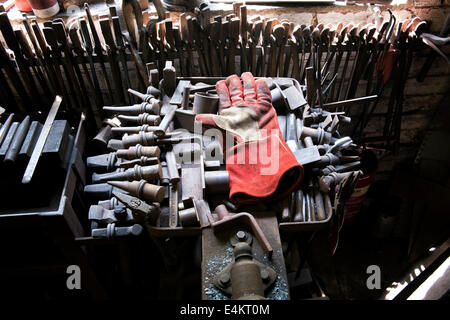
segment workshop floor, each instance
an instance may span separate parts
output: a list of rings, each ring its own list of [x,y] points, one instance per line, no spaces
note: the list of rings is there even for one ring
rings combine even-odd
[[[362,232],[354,228],[348,228],[342,232],[340,245],[332,261],[332,268],[337,281],[331,281],[332,286],[326,286],[331,299],[376,299],[380,298],[385,288],[401,277],[403,272],[408,266],[406,254],[407,243],[399,239],[379,239],[368,233]],[[366,282],[370,274],[367,273],[367,267],[373,265],[380,266],[381,276],[381,289],[368,289]]]
[[[386,288],[403,277],[410,266],[408,259],[409,214],[398,199],[382,200],[390,198],[384,194],[387,189],[386,182],[377,182],[359,214],[352,224],[344,226],[340,234],[338,249],[332,258],[329,253],[329,242],[326,234],[317,234],[310,250],[309,261],[321,283],[331,299],[380,299]],[[366,282],[372,273],[367,273],[367,268],[372,265],[379,266],[381,274],[381,289],[368,289]],[[395,216],[390,215],[395,212]]]

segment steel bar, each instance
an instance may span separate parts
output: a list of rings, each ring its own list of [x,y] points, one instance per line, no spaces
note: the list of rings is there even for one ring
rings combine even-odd
[[[52,105],[43,127],[40,134],[32,153],[24,174],[22,181],[23,184],[27,184],[31,182],[34,172],[36,169],[38,162],[43,150],[49,134],[51,128],[55,119],[61,103],[63,99],[59,96],[56,96],[55,100]]]

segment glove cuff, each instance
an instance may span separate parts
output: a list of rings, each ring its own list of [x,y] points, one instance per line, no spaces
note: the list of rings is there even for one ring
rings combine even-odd
[[[229,173],[230,179],[230,199],[235,202],[240,203],[258,203],[271,201],[283,198],[298,188],[303,178],[303,168],[297,161],[280,134],[272,134],[263,139],[256,141],[241,143],[228,150],[226,157],[226,168]]]

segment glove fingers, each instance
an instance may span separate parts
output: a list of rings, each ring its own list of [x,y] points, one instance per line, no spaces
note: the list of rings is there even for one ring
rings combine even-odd
[[[195,116],[195,122],[199,122],[202,123],[202,126],[215,127],[216,127],[216,124],[214,120],[214,114],[199,114]]]
[[[222,80],[216,83],[216,90],[219,97],[219,103],[218,110],[219,112],[224,109],[231,107],[231,102],[227,85],[225,80]]]
[[[266,106],[268,105],[270,106],[272,102],[272,100],[270,90],[265,80],[260,79],[256,81],[255,82],[256,86],[257,102]]]
[[[232,106],[236,106],[244,104],[243,93],[243,86],[242,86],[240,78],[236,75],[232,75],[227,78],[226,81],[231,100],[231,104]]]
[[[250,72],[246,72],[241,75],[241,76],[243,83],[243,89],[244,101],[247,103],[256,103],[256,89],[255,80],[253,76]]]

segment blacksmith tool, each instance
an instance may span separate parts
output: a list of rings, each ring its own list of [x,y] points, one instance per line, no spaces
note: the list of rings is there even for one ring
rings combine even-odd
[[[131,83],[129,78],[127,62],[126,55],[126,46],[124,42],[122,32],[120,27],[119,18],[115,15],[111,14],[111,19],[115,37],[116,47],[118,51],[119,55],[120,62],[122,66],[122,70],[124,75],[125,84],[124,85],[125,88],[131,88]],[[130,94],[128,97],[130,103],[135,103],[134,99]],[[111,12],[111,9],[116,7],[109,7]]]
[[[239,38],[239,30],[240,22],[239,18],[234,18],[230,20],[229,28],[230,26],[229,31],[228,52],[228,65],[227,72],[228,70],[228,75],[231,75],[235,73],[235,52]]]
[[[128,93],[129,93],[138,98],[142,101],[147,103],[154,104],[159,104],[160,106],[161,102],[155,97],[155,94],[160,94],[160,91],[152,86],[149,86],[146,93],[144,94],[130,88],[128,89]]]
[[[436,52],[431,52],[421,69],[416,78],[418,82],[423,82],[432,64],[437,56]],[[443,37],[447,35],[450,31],[450,13],[449,13],[443,25],[439,34],[440,37]]]
[[[78,104],[77,103],[76,109],[86,113],[90,113],[91,109],[87,107],[91,104],[90,103],[87,91],[84,85],[84,82],[78,65],[75,61],[71,50],[69,46],[65,27],[63,23],[54,21],[52,24],[52,28],[56,37],[57,42],[61,52],[64,53],[65,63],[67,66],[66,70],[68,73],[68,78],[72,85],[74,92],[77,96],[76,100]]]
[[[96,172],[109,172],[114,170],[118,167],[120,166],[121,160],[117,157],[115,152],[109,152],[111,153],[87,157],[86,161],[86,165],[87,167],[92,169]]]
[[[159,158],[155,157],[149,157],[141,156],[140,158],[134,159],[128,161],[124,161],[120,162],[119,167],[122,168],[131,168],[135,166],[135,165],[144,166],[152,165],[156,164],[160,164]]]
[[[25,113],[27,112],[26,106],[32,103],[24,86],[14,65],[6,51],[4,46],[2,42],[0,42],[0,60],[2,64],[2,67],[5,72],[6,76],[11,80],[12,85],[16,91],[20,95],[21,103],[17,104],[18,112]],[[6,78],[1,82],[7,83]]]
[[[101,127],[102,121],[100,113],[101,108],[104,104],[102,94],[100,90],[100,86],[95,71],[92,75],[93,80],[92,80],[87,67],[85,58],[84,54],[85,50],[80,40],[78,27],[76,22],[75,22],[69,26],[69,36],[71,40],[72,49],[75,53],[80,61],[86,78],[87,78],[87,82],[92,93],[93,91],[94,104],[91,104],[91,111],[94,117],[98,129]],[[92,64],[91,67],[92,72]]]
[[[121,122],[115,117],[113,118],[105,118],[102,122],[102,128],[101,128],[93,139],[97,144],[99,148],[103,149],[105,151],[108,144],[111,139],[112,139],[113,135],[111,128],[121,126]]]
[[[115,127],[111,128],[111,132],[116,133],[137,133],[142,131],[143,132],[153,132],[157,130],[158,130],[159,127],[157,126],[153,126],[146,124],[140,126],[122,127]]]
[[[278,64],[279,61],[278,56],[281,60],[281,52],[284,41],[285,33],[285,29],[282,24],[278,24],[273,27],[270,44],[270,53],[268,69],[268,76],[275,77],[277,76]]]
[[[185,58],[184,47],[184,43],[181,38],[181,32],[179,27],[174,27],[173,30],[175,45],[175,53],[178,58],[180,67],[180,73],[183,77],[188,75],[186,57]]]
[[[128,122],[137,122],[138,125],[144,125],[157,126],[161,123],[161,119],[159,115],[154,115],[147,113],[141,113],[137,116],[119,115],[117,116],[119,120],[122,120]]]
[[[148,132],[140,131],[140,133],[122,137],[122,140],[112,141],[116,139],[111,139],[108,144],[108,148],[115,150],[126,148],[139,144],[147,146],[151,146],[156,145],[177,143],[183,140],[181,139],[170,137],[179,133],[174,132],[166,134],[167,135],[159,137],[153,132]],[[112,147],[117,143],[117,149]]]
[[[247,48],[248,38],[248,30],[247,11],[247,7],[244,5],[240,7],[240,13],[239,17],[240,21],[240,33],[239,44],[241,51],[241,62],[240,60],[241,70],[240,68],[241,73],[248,71],[249,71],[248,64]]]
[[[91,41],[90,34],[88,29],[86,20],[81,18],[79,20],[79,24],[83,38],[84,50],[87,54],[87,57],[90,68],[94,86],[95,86],[95,90],[98,94],[97,103],[103,102],[100,105],[104,105],[102,92],[97,76],[97,72],[95,68],[93,56],[93,49]],[[75,32],[73,32],[74,38],[75,36]],[[110,81],[105,78],[105,81]],[[110,96],[112,98],[112,91]]]
[[[72,48],[69,43],[66,31],[66,28],[63,22],[58,22],[54,21],[52,24],[52,27],[55,31],[57,39],[64,53],[64,56],[67,61],[67,63],[70,74],[71,79],[74,79],[74,83],[75,91],[81,94],[80,99],[84,104],[79,107],[86,113],[91,117],[96,117],[93,111],[94,109],[89,99],[89,95],[86,88],[85,83],[78,64],[72,52]],[[87,75],[90,81],[88,73]]]
[[[234,226],[243,225],[249,226],[270,260],[273,251],[272,247],[255,219],[251,214],[244,212],[234,214],[230,214],[224,204],[216,207],[215,211],[218,216],[218,220],[216,221],[210,212],[208,204],[203,200],[193,200],[197,202],[197,208],[200,208],[197,213],[202,228],[210,226],[214,233],[220,232]]]
[[[332,78],[333,78],[338,75],[341,62],[345,51],[344,50],[343,44],[346,38],[347,34],[352,27],[352,26],[353,25],[349,24],[347,25],[341,29],[340,33],[337,37],[336,50],[332,52],[335,56],[334,71],[333,69]],[[331,88],[330,92],[327,96],[327,101],[329,97],[333,102],[335,99],[335,91],[336,85],[339,81],[334,81]],[[331,65],[331,60],[330,63]]]
[[[211,55],[212,76],[221,76],[221,64],[218,49],[220,45],[219,42],[221,24],[217,21],[213,21],[212,23],[208,25],[207,30],[209,47],[209,51]]]
[[[32,31],[25,14],[24,13],[22,21],[29,38],[32,44],[34,51],[34,57],[33,59],[39,69],[40,68],[45,71],[46,80],[48,81],[49,93],[55,96],[56,92],[56,86],[55,84],[56,80],[54,73],[53,67],[47,63],[49,62],[44,60],[44,55],[40,48]]]
[[[43,102],[40,95],[35,82],[34,78],[33,78],[24,58],[24,56],[21,51],[20,46],[17,40],[12,27],[10,21],[6,12],[2,12],[0,15],[0,29],[2,33],[4,39],[9,48],[14,52],[15,61],[16,61],[18,68],[20,74],[30,95],[36,99],[34,103],[27,106],[28,108],[35,109],[36,105],[43,106]]]
[[[122,192],[123,193],[127,193],[125,190],[118,188],[112,186],[106,183],[101,183],[103,184],[90,184],[85,186],[84,189],[84,193],[87,198],[91,201],[96,201],[100,200],[109,199],[113,196],[112,193],[114,191]]]
[[[56,96],[45,122],[40,134],[37,142],[34,148],[23,177],[22,182],[24,184],[30,183],[34,173],[48,137],[51,128],[55,119],[61,103],[63,99],[59,96]]]
[[[112,186],[123,190],[127,192],[131,195],[135,196],[141,199],[150,201],[155,202],[160,202],[164,199],[165,191],[164,187],[148,183],[148,182],[144,180],[134,181],[130,182],[126,181],[109,181],[108,184]]]
[[[377,78],[375,78],[375,87],[373,84],[374,77],[373,76],[377,63],[381,53],[379,48],[380,42],[383,38],[389,27],[389,22],[385,22],[380,29],[377,36],[373,38],[373,47],[370,54],[369,61],[367,64],[366,69],[364,74],[367,79],[366,91],[366,95],[374,94],[378,94],[379,88]],[[369,110],[370,103],[366,102],[363,106],[361,115],[362,116],[358,117],[356,125],[354,127],[352,135],[354,137],[357,130],[359,129],[359,134],[357,138],[357,142],[362,140],[363,130],[364,129],[363,125],[366,121],[367,114]]]
[[[328,74],[330,67],[335,56],[336,50],[331,50],[331,48],[333,44],[336,37],[339,37],[339,35],[343,27],[343,23],[341,23],[334,29],[333,30],[331,25],[329,28],[328,39],[324,39],[324,40],[323,44],[326,46],[327,52],[324,66],[322,67],[321,74]]]
[[[158,159],[160,155],[160,151],[159,147],[151,146],[145,146],[137,145],[128,149],[121,149],[111,153],[94,156],[87,158],[87,165],[94,168],[99,167],[107,167],[111,169],[115,167],[124,167],[122,161],[119,161],[119,159],[135,160],[148,159],[149,164],[154,164],[159,163],[153,159]]]
[[[198,59],[199,66],[201,74],[206,75],[208,74],[207,64],[205,58],[204,53],[202,49],[203,43],[202,45],[201,37],[200,33],[202,32],[201,27],[198,23],[196,18],[188,16],[187,18],[188,38],[189,45],[191,49],[197,51]]]
[[[382,96],[381,95],[390,76],[388,74],[388,70],[384,71],[385,62],[385,58],[387,55],[390,47],[389,40],[392,36],[394,27],[396,24],[396,18],[392,13],[390,9],[388,9],[390,16],[387,28],[383,35],[383,41],[382,39],[383,47],[377,58],[376,77],[376,84],[374,90],[378,97],[374,102],[372,106],[365,119],[361,119],[361,127],[365,127],[370,120]]]
[[[316,183],[313,188],[314,200],[315,207],[317,215],[317,220],[322,221],[320,220],[324,220],[327,218],[326,213],[324,206],[323,196],[318,187]]]
[[[300,78],[301,69],[300,71],[301,66],[299,58],[299,51],[300,53],[300,50],[303,57],[304,48],[304,44],[302,38],[302,30],[301,26],[298,25],[294,27],[292,34],[288,41],[291,48],[290,49],[290,56],[292,60],[293,64],[292,73],[292,77],[296,79],[297,81],[301,81]],[[287,73],[286,71],[286,75],[287,77]]]
[[[422,40],[422,42],[423,42],[429,46],[437,53],[450,65],[450,61],[448,57],[440,50],[438,46],[442,46],[447,44],[450,43],[450,37],[444,38],[445,37],[441,37],[428,33],[424,33],[420,36]]]
[[[249,45],[250,49],[250,66],[251,64],[250,70],[253,74],[257,74],[257,69],[258,65],[257,64],[258,60],[257,53],[257,46],[259,43],[261,35],[262,29],[262,25],[263,25],[262,21],[257,21],[255,22],[254,22],[251,30],[250,33]]]
[[[268,47],[270,43],[270,39],[272,26],[272,20],[264,20],[262,25],[261,28],[261,55],[258,57],[256,67],[255,74],[259,76],[266,76],[266,64],[267,66],[266,60],[268,56]]]
[[[345,78],[346,78],[347,70],[351,54],[352,54],[351,49],[355,44],[356,42],[356,35],[358,30],[358,26],[352,26],[354,27],[349,29],[347,35],[346,48],[345,46],[346,57],[344,63],[343,69],[339,83],[336,98],[333,100],[338,101],[342,98],[345,98],[345,94],[343,94],[343,86]]]
[[[23,143],[28,132],[28,131],[30,124],[30,116],[26,116],[25,118],[20,124],[16,131],[7,151],[4,160],[4,162],[13,162],[16,160]]]
[[[83,33],[84,39],[86,46],[87,52],[91,47],[100,61],[100,65],[102,72],[103,76],[105,80],[109,95],[112,100],[113,94],[112,89],[107,72],[105,66],[104,61],[106,58],[104,55],[103,50],[97,30],[90,11],[89,5],[87,3],[83,3],[90,28],[90,35],[86,28],[84,28]],[[93,49],[91,46],[91,40],[90,36],[91,34],[93,39]],[[85,20],[80,18],[80,23]],[[91,58],[92,56],[92,50],[91,52]]]
[[[164,45],[165,34],[164,21],[159,21],[161,22],[154,22],[156,23],[155,28],[151,29],[152,33],[152,37],[150,37],[156,41],[152,42],[156,45],[156,48],[158,48],[159,55],[159,61],[158,68],[161,72],[162,69],[165,65],[167,60],[170,59],[167,55]]]
[[[218,194],[222,193],[227,194],[229,193],[229,175],[227,171],[225,170],[217,170],[213,171],[205,171],[205,180],[206,190],[207,194]]]
[[[348,99],[354,98],[359,80],[363,74],[363,70],[360,70],[365,67],[368,61],[367,52],[367,46],[372,39],[374,33],[376,29],[373,26],[367,25],[361,28],[356,39],[357,48],[355,60],[353,64],[352,68],[345,98]]]
[[[160,212],[160,206],[155,204],[150,205],[138,198],[125,194],[119,192],[113,191],[113,195],[122,203],[128,208],[132,210],[134,217],[139,221],[150,223],[155,222],[159,216]]]
[[[122,227],[116,227],[114,223],[112,223],[107,225],[107,228],[92,229],[92,237],[97,238],[103,238],[112,239],[118,237],[123,237],[132,235],[134,236],[138,236],[142,233],[143,229],[142,225],[136,224],[132,225],[134,226]]]
[[[30,67],[36,77],[39,84],[42,90],[43,99],[46,104],[49,96],[53,94],[50,88],[47,83],[48,81],[41,69],[40,61],[36,58],[25,36],[25,33],[20,29],[18,30],[14,30],[14,33],[22,51],[27,63]]]
[[[106,18],[99,20],[102,32],[103,37],[105,41],[106,53],[107,53],[108,61],[110,66],[113,79],[115,86],[115,91],[117,95],[118,100],[120,104],[126,103],[125,98],[124,92],[124,88],[122,84],[122,80],[120,72],[120,67],[119,67],[116,55],[117,48],[116,48],[111,29],[110,19]]]
[[[295,210],[293,217],[292,217],[294,222],[300,222],[305,221],[305,215],[306,211],[305,204],[305,197],[303,191],[300,189],[294,192]]]
[[[161,178],[162,174],[162,169],[160,164],[155,164],[157,165],[143,166],[136,165],[132,168],[130,168],[123,171],[119,169],[119,172],[113,172],[101,174],[94,173],[92,176],[92,183],[102,183],[112,181],[129,181],[140,180],[144,179],[148,181],[156,181]]]
[[[193,75],[193,71],[194,65],[193,65],[192,42],[192,36],[189,32],[189,28],[187,20],[187,13],[182,13],[179,18],[179,27],[182,44],[182,46],[181,50],[183,51],[183,48],[186,52],[186,59],[185,61],[186,65],[186,69],[185,71],[187,76],[189,76]]]
[[[287,22],[283,22],[282,24],[284,31],[284,33],[278,49],[277,62],[277,70],[276,75],[282,77],[283,75],[283,65],[284,67],[283,59],[285,54],[286,46],[290,33],[290,24]]]
[[[284,77],[288,77],[288,76],[290,72],[294,68],[290,68],[291,64],[291,60],[295,58],[296,55],[297,57],[297,63],[298,61],[298,50],[297,43],[293,35],[294,27],[295,29],[295,24],[291,23],[287,24],[287,30],[285,34],[286,36],[286,43],[289,47],[285,48],[284,65],[282,72],[280,74]]]
[[[214,40],[211,36],[211,41],[213,42],[217,49],[218,59],[219,75],[223,75],[226,74],[226,62],[224,53],[224,49],[226,44],[226,31],[228,28],[228,22],[226,21],[222,21],[222,16],[217,16],[215,17],[214,18],[214,22],[217,23],[217,27],[213,29],[217,29],[217,35],[215,39]]]
[[[74,80],[71,73],[68,65],[64,64],[60,64],[59,60],[60,61],[63,57],[60,51],[60,47],[57,40],[55,30],[51,27],[43,27],[43,33],[46,41],[50,47],[50,50],[54,65],[56,66],[56,71],[62,81],[64,81],[60,70],[60,66],[61,66],[67,80],[67,85],[68,86],[66,103],[70,101],[71,111],[79,110],[78,107],[82,105],[78,99],[82,96],[76,93],[74,84]]]
[[[172,96],[176,88],[176,70],[174,66],[173,67],[173,62],[168,60],[165,64],[163,71],[163,77],[161,85],[162,89],[167,96]]]
[[[0,129],[0,146],[1,146],[7,134],[12,122],[13,116],[14,118],[14,113],[11,113],[3,124]]]
[[[137,116],[142,113],[147,113],[157,115],[161,114],[160,113],[160,102],[155,99],[152,103],[144,102],[130,106],[105,106],[104,105],[103,110],[107,111],[118,112]]]

